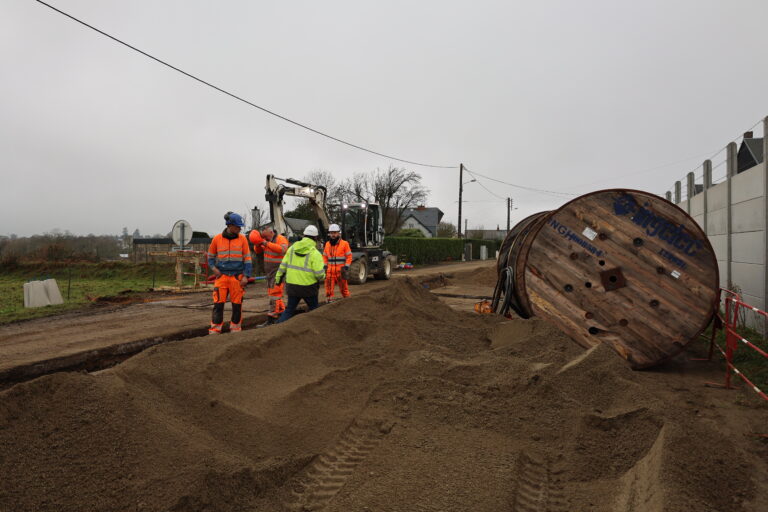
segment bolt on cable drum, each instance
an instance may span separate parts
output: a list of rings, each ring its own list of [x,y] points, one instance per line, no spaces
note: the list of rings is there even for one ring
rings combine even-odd
[[[650,367],[676,354],[703,331],[712,319],[718,300],[719,278],[716,256],[706,236],[693,218],[671,202],[648,192],[624,189],[611,189],[590,193],[576,198],[556,210],[531,215],[513,227],[502,244],[497,267],[499,275],[492,306],[495,312],[505,314],[513,310],[525,319],[535,316],[548,320],[585,348],[606,342],[634,368]]]

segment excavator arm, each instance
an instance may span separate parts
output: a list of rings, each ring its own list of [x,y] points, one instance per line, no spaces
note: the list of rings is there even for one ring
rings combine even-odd
[[[318,220],[318,228],[324,238],[330,224],[326,208],[326,191],[325,187],[302,182],[291,178],[287,179],[278,178],[270,174],[266,177],[266,193],[265,198],[269,205],[270,211],[270,218],[276,232],[283,234],[289,237],[301,233],[294,233],[286,221],[284,215],[284,196],[304,198],[308,199],[311,206]]]

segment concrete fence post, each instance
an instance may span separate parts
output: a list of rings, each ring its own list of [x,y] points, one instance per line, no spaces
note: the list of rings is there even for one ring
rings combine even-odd
[[[687,202],[687,206],[686,211],[690,216],[691,210],[691,200],[695,193],[695,176],[693,172],[689,172],[686,177],[686,184]]]
[[[703,162],[703,226],[705,235],[708,235],[708,194],[712,184],[712,163],[710,159]]]
[[[732,277],[732,186],[732,177],[737,173],[737,144],[734,142],[730,142],[727,147],[726,174],[726,186],[727,200],[726,204],[727,208],[726,212],[727,222],[726,228],[727,240],[727,255],[726,278],[727,288],[731,290],[733,286]]]
[[[681,184],[680,180],[675,182],[674,195],[674,203],[678,205],[681,201]]]
[[[672,202],[672,193],[670,191],[666,191],[665,196],[666,200]]]

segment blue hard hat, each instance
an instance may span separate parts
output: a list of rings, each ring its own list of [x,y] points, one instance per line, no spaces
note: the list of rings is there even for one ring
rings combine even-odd
[[[225,216],[226,225],[234,225],[242,228],[246,227],[243,219],[239,214],[232,212],[228,212]]]

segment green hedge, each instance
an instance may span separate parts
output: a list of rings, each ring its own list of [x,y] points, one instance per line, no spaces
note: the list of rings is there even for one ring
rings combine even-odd
[[[494,240],[468,240],[452,238],[421,238],[399,237],[387,237],[382,247],[398,257],[398,261],[405,261],[417,264],[435,263],[448,260],[461,261],[464,243],[472,243],[474,260],[480,258],[480,245],[488,245],[488,257],[493,259],[499,243]]]

